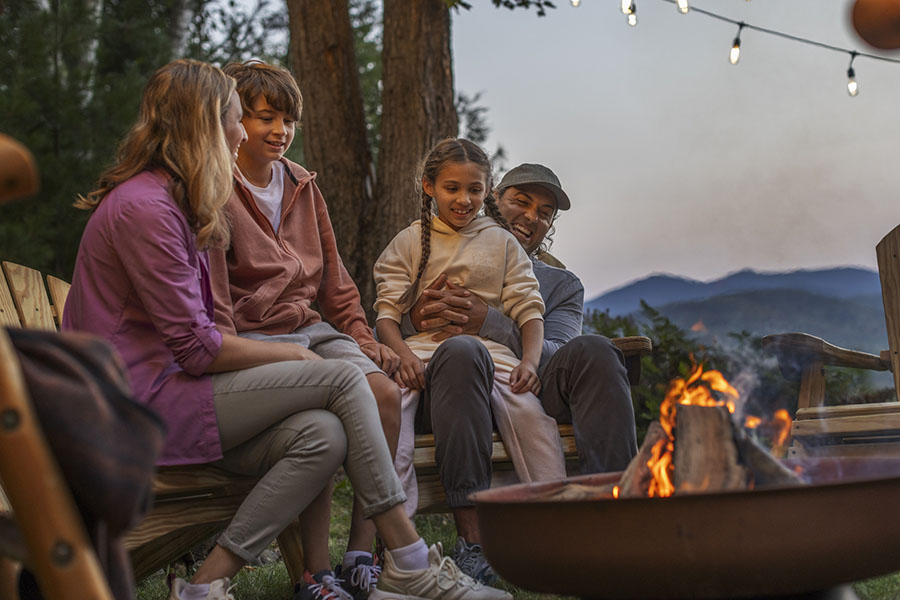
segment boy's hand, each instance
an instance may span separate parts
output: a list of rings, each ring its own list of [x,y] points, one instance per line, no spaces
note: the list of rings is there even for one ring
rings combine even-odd
[[[423,390],[425,381],[424,378],[424,363],[413,353],[410,351],[399,355],[400,364],[393,377],[395,382],[402,387],[408,388],[414,390]]]
[[[368,357],[389,376],[392,376],[400,365],[400,358],[392,349],[383,344],[377,342],[361,345],[360,347],[364,354]]]
[[[536,395],[539,394],[541,387],[541,382],[536,369],[533,365],[528,362],[523,360],[511,372],[509,381],[511,390],[515,393],[522,393],[528,391]]]

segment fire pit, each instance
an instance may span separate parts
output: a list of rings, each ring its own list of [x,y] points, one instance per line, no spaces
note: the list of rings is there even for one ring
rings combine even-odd
[[[677,494],[668,498],[566,499],[565,487],[608,486],[619,481],[620,473],[589,475],[556,482],[515,485],[474,494],[485,553],[497,572],[509,581],[527,589],[592,598],[740,598],[808,593],[900,569],[900,458],[868,459],[800,459],[783,461],[790,468],[801,467],[809,485],[722,492]]]

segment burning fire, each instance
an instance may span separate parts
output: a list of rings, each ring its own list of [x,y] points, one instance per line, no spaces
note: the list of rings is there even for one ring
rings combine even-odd
[[[660,422],[667,436],[653,446],[647,465],[653,475],[648,492],[649,497],[669,497],[676,491],[672,478],[674,470],[674,436],[673,431],[676,425],[677,405],[725,406],[732,415],[740,396],[737,390],[716,370],[704,371],[702,365],[695,365],[687,379],[677,378],[670,382],[666,396],[660,407]],[[766,422],[760,417],[749,415],[745,418],[744,427],[751,429],[765,425],[775,432],[773,441],[776,448],[783,448],[790,430],[791,420],[786,410],[777,410],[771,422]]]

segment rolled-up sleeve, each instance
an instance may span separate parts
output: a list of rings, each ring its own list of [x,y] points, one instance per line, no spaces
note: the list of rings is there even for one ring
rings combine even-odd
[[[203,298],[202,273],[200,266],[200,258],[195,249],[192,233],[174,205],[149,200],[132,202],[123,206],[110,240],[120,256],[134,289],[150,320],[163,339],[178,365],[188,373],[197,376],[204,373],[221,348],[222,337],[209,315]]]

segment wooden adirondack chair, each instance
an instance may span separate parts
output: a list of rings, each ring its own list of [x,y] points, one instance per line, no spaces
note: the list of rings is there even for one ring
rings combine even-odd
[[[900,401],[900,364],[900,227],[896,227],[876,245],[876,250],[890,350],[877,355],[840,348],[806,333],[794,333],[770,335],[763,338],[763,345],[777,355],[782,372],[789,379],[800,381],[798,411],[792,426],[792,455],[847,456],[900,455]],[[896,401],[824,407],[825,380],[824,366],[839,366],[893,372]]]

